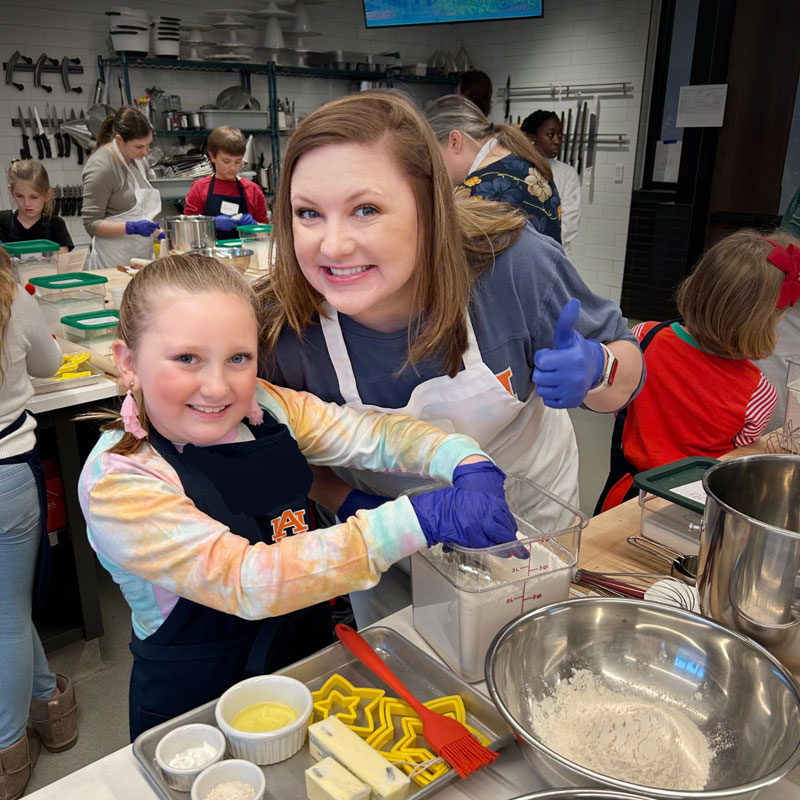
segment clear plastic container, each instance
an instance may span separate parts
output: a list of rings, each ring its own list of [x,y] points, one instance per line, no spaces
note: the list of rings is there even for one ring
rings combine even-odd
[[[61,320],[66,338],[71,341],[79,343],[96,344],[104,342],[112,342],[116,337],[116,333],[119,320],[119,312],[115,310],[105,310],[87,313],[64,316]]]
[[[58,255],[61,245],[52,241],[43,239],[6,243],[1,244],[11,258],[12,265],[17,281],[23,285],[27,284],[33,277],[47,275],[54,275],[58,273]]]
[[[640,490],[639,503],[641,510],[641,535],[654,541],[658,542],[686,555],[696,555],[699,551],[700,526],[702,521],[702,515],[656,495]]]
[[[237,228],[242,246],[254,251],[254,257],[251,262],[251,269],[255,269],[261,272],[267,272],[271,267],[270,251],[272,231],[272,225],[264,224],[255,224],[257,225],[241,226]]]
[[[64,335],[61,317],[104,310],[107,278],[96,274],[82,272],[32,277],[30,283],[36,288],[36,295],[50,331],[57,335]]]
[[[485,655],[494,636],[508,622],[526,612],[547,604],[567,599],[579,548],[580,532],[588,520],[582,513],[537,485],[520,476],[509,476],[506,481],[506,498],[518,524],[518,542],[485,549],[473,549],[454,546],[446,553],[441,545],[414,553],[411,560],[413,617],[414,627],[452,670],[468,682],[483,681]],[[521,548],[528,552],[528,559],[511,555],[510,551]],[[405,494],[418,494],[417,489]]]
[[[786,383],[787,390],[786,399],[786,406],[782,442],[783,448],[790,453],[800,453],[800,356],[794,356],[787,359],[788,365]]]

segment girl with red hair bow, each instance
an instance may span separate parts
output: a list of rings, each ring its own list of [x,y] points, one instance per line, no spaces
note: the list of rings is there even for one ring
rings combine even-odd
[[[777,231],[768,238],[746,228],[719,241],[706,252],[692,273],[681,283],[677,294],[678,320],[639,323],[633,330],[643,350],[647,377],[641,392],[617,418],[612,440],[610,473],[594,513],[600,513],[638,494],[632,483],[635,473],[691,456],[718,457],[734,448],[752,443],[762,435],[778,401],[776,390],[753,361],[770,355],[777,342],[776,327],[788,310],[800,299],[800,242],[785,231]]]

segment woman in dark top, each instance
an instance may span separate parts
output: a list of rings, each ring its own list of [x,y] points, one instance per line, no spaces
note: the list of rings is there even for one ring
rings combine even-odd
[[[50,186],[48,174],[39,161],[31,160],[23,160],[12,163],[7,173],[9,193],[16,203],[17,210],[0,211],[0,241],[11,242],[44,239],[59,243],[62,253],[74,248],[73,242],[63,218],[53,215],[52,190]]]
[[[527,214],[532,225],[539,231],[561,243],[560,200],[552,178],[552,171],[547,159],[532,145],[525,135],[512,126],[491,123],[473,103],[461,96],[449,95],[431,102],[426,110],[426,116],[434,132],[452,183],[457,187],[456,194],[504,202],[519,208]]]

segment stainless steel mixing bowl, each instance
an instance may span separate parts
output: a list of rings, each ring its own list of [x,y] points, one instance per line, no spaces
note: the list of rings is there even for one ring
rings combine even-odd
[[[643,800],[643,796],[619,791],[583,788],[573,789],[556,789],[537,792],[519,796],[512,800]]]
[[[209,247],[189,251],[190,254],[197,254],[212,257],[222,261],[227,264],[236,268],[239,272],[243,273],[249,268],[254,251],[249,249],[230,247]]]
[[[706,618],[668,606],[636,600],[592,597],[556,603],[530,612],[512,621],[497,634],[487,653],[485,666],[488,689],[501,714],[525,742],[521,749],[545,786],[605,786],[650,797],[701,800],[751,797],[762,788],[778,781],[800,762],[800,692],[787,670],[759,644]],[[711,741],[723,742],[712,762],[706,790],[693,792],[646,787],[596,773],[554,752],[539,738],[529,718],[528,707],[552,693],[558,684],[581,668],[591,670],[612,690],[649,698],[658,697],[684,712]]]

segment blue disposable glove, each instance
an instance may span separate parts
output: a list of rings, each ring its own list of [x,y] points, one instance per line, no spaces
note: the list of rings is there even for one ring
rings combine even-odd
[[[228,215],[220,214],[215,217],[215,225],[217,229],[224,231],[233,231],[240,223],[240,221]]]
[[[505,473],[490,461],[482,461],[456,467],[453,473],[452,483],[455,488],[473,491],[484,492],[503,500],[505,499],[504,487]]]
[[[256,219],[248,213],[243,213],[237,222],[237,226],[246,226],[258,224]]]
[[[125,231],[127,235],[134,235],[134,234],[146,237],[152,236],[153,233],[160,228],[159,224],[150,220],[143,219],[136,221],[127,221],[125,224]]]
[[[605,353],[599,342],[593,339],[586,339],[574,329],[580,310],[580,300],[573,298],[563,307],[556,324],[553,340],[553,349],[542,349],[535,352],[532,378],[536,385],[536,393],[541,396],[545,405],[555,408],[574,408],[580,405],[591,388],[601,380],[605,364]]]
[[[354,515],[359,510],[376,508],[390,500],[390,498],[366,493],[357,489],[353,489],[347,496],[337,511],[338,518],[343,521]]]
[[[516,523],[505,501],[487,493],[448,487],[411,497],[410,501],[418,519],[429,546],[439,543],[454,544],[471,548],[484,548],[504,543],[516,541]]]

